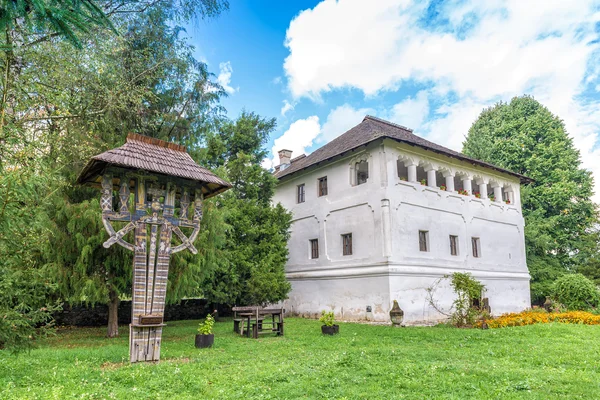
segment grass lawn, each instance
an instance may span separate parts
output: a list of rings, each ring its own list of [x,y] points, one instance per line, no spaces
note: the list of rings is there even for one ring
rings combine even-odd
[[[214,348],[201,350],[194,347],[194,338],[197,321],[170,322],[163,333],[162,360],[157,364],[142,363],[131,365],[127,362],[128,348],[127,327],[121,327],[122,338],[109,340],[99,328],[65,330],[41,344],[40,349],[14,356],[0,351],[0,399],[99,399],[103,398],[132,399],[325,399],[419,399],[516,398],[539,399],[572,398],[600,399],[600,326],[552,324],[490,330],[458,329],[446,327],[420,328],[398,328],[353,324],[340,324],[340,334],[333,337],[321,336],[319,321],[291,318],[286,321],[286,337],[262,337],[257,340],[242,338],[232,333],[232,322],[216,323]]]

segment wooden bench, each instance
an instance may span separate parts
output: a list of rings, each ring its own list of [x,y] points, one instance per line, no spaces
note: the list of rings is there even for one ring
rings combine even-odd
[[[250,306],[248,307],[233,307],[234,315],[234,332],[241,334],[239,335],[250,337],[250,332],[252,332],[252,337],[257,339],[260,334],[276,333],[278,337],[284,335],[284,308],[264,308],[257,306]],[[269,315],[271,318],[267,318]],[[264,329],[268,327],[270,329]]]

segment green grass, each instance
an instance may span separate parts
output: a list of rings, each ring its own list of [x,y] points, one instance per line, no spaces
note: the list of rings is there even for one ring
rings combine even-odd
[[[300,399],[344,398],[351,399],[460,399],[521,398],[534,399],[579,398],[600,399],[600,326],[550,324],[490,330],[460,329],[445,327],[421,328],[399,328],[353,324],[340,324],[340,334],[333,337],[321,336],[319,321],[291,318],[286,321],[286,335],[282,337],[262,337],[258,340],[242,338],[232,333],[232,322],[215,323],[215,346],[210,349],[195,349],[193,344],[197,321],[170,322],[163,335],[162,360],[159,364],[142,363],[131,365],[127,362],[128,352],[127,327],[121,327],[122,338],[109,340],[104,337],[104,329],[65,329],[29,353],[12,355],[0,351],[0,399],[76,398],[81,399],[115,398],[120,399]]]

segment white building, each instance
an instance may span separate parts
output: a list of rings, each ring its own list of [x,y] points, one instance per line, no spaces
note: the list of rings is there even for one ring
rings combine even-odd
[[[333,310],[338,319],[388,321],[393,300],[397,300],[404,311],[406,323],[424,323],[446,318],[429,305],[426,289],[452,272],[469,272],[485,285],[493,315],[522,310],[530,306],[529,274],[526,263],[524,237],[524,222],[520,205],[520,184],[530,180],[526,177],[471,158],[418,137],[404,127],[368,115],[360,124],[311,154],[291,159],[291,151],[280,150],[280,163],[274,174],[279,180],[274,199],[293,213],[286,274],[293,287],[285,307],[294,313],[314,315],[323,310]],[[448,310],[454,297],[445,278],[436,290],[435,297],[441,307]]]

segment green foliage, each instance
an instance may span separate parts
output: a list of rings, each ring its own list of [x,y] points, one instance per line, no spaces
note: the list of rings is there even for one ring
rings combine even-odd
[[[56,300],[91,303],[118,302],[118,298],[131,293],[131,254],[116,246],[106,250],[101,245],[107,237],[101,222],[97,190],[74,186],[75,178],[89,157],[123,143],[128,132],[137,132],[187,145],[196,160],[206,133],[214,128],[224,112],[218,101],[224,93],[204,64],[193,58],[194,49],[181,37],[178,23],[187,24],[192,17],[215,16],[228,5],[220,0],[143,1],[120,2],[23,0],[0,5],[0,23],[5,32],[0,36],[4,52],[0,53],[0,177],[2,181],[0,203],[5,201],[0,222],[0,286],[9,288],[0,299],[1,340],[8,346],[19,345],[43,332]],[[202,295],[201,284],[220,256],[217,250],[220,242],[225,243],[223,216],[207,201],[206,221],[196,245],[202,249],[200,258],[185,254],[174,256],[170,271],[168,301],[175,301],[186,295]],[[109,35],[106,29],[114,26],[122,35]]]
[[[214,317],[210,314],[208,314],[203,322],[200,323],[198,329],[198,333],[204,335],[208,335],[213,334],[213,326],[215,322]]]
[[[292,216],[280,204],[272,206],[271,201],[277,181],[271,173],[260,166],[260,162],[264,156],[264,146],[276,124],[273,118],[269,120],[252,113],[243,112],[237,120],[225,122],[217,134],[209,136],[205,161],[214,167],[219,167],[219,171],[233,184],[233,188],[219,198],[218,202],[226,224],[226,242],[222,252],[224,256],[217,268],[204,283],[205,295],[212,301],[241,304],[261,304],[272,303],[285,299],[291,288],[285,277],[284,268],[288,257],[287,244]]]
[[[514,97],[510,103],[499,103],[492,107],[484,110],[473,124],[463,145],[463,152],[468,155],[527,176],[536,181],[522,188],[522,205],[525,222],[525,236],[529,270],[532,276],[531,288],[533,301],[539,303],[550,293],[552,282],[559,276],[569,271],[576,270],[587,262],[587,258],[598,245],[587,238],[593,233],[598,216],[596,206],[591,200],[593,185],[591,173],[581,167],[580,155],[566,131],[563,121],[530,96]]]
[[[78,48],[82,48],[81,34],[87,34],[94,28],[107,28],[114,31],[114,27],[110,20],[96,1],[90,0],[14,0],[10,1],[4,1],[0,7],[0,31],[7,32],[25,30],[38,37],[31,41],[47,40],[47,36],[62,36]]]
[[[320,322],[326,326],[333,326],[335,321],[334,320],[334,315],[333,311],[328,312],[322,309],[321,316],[319,319]]]
[[[566,274],[557,279],[553,286],[552,298],[564,306],[569,310],[581,310],[583,311],[598,307],[600,300],[600,292],[597,286],[590,280],[581,274]]]
[[[453,302],[453,312],[451,316],[452,323],[457,326],[462,326],[473,325],[476,321],[480,314],[479,308],[473,306],[474,299],[480,304],[482,304],[482,299],[485,286],[474,278],[470,273],[462,273],[454,272],[451,277],[451,286],[456,296]]]
[[[486,310],[481,309],[483,294],[485,290],[485,286],[474,278],[470,273],[460,273],[456,272],[451,275],[447,275],[437,280],[432,286],[427,288],[427,300],[430,306],[440,313],[448,317],[453,325],[458,327],[469,326],[473,326],[478,319],[486,315]],[[444,310],[437,302],[435,298],[435,293],[439,284],[450,278],[450,287],[456,296],[451,306],[448,311]],[[477,302],[479,306],[473,304]]]
[[[18,169],[4,170],[0,176],[0,348],[17,351],[31,348],[36,343],[31,339],[36,339],[50,333],[53,324],[52,313],[60,309],[60,303],[52,299],[56,288],[47,268],[40,264],[39,259],[44,245],[51,233],[45,202],[52,181],[40,174]]]

